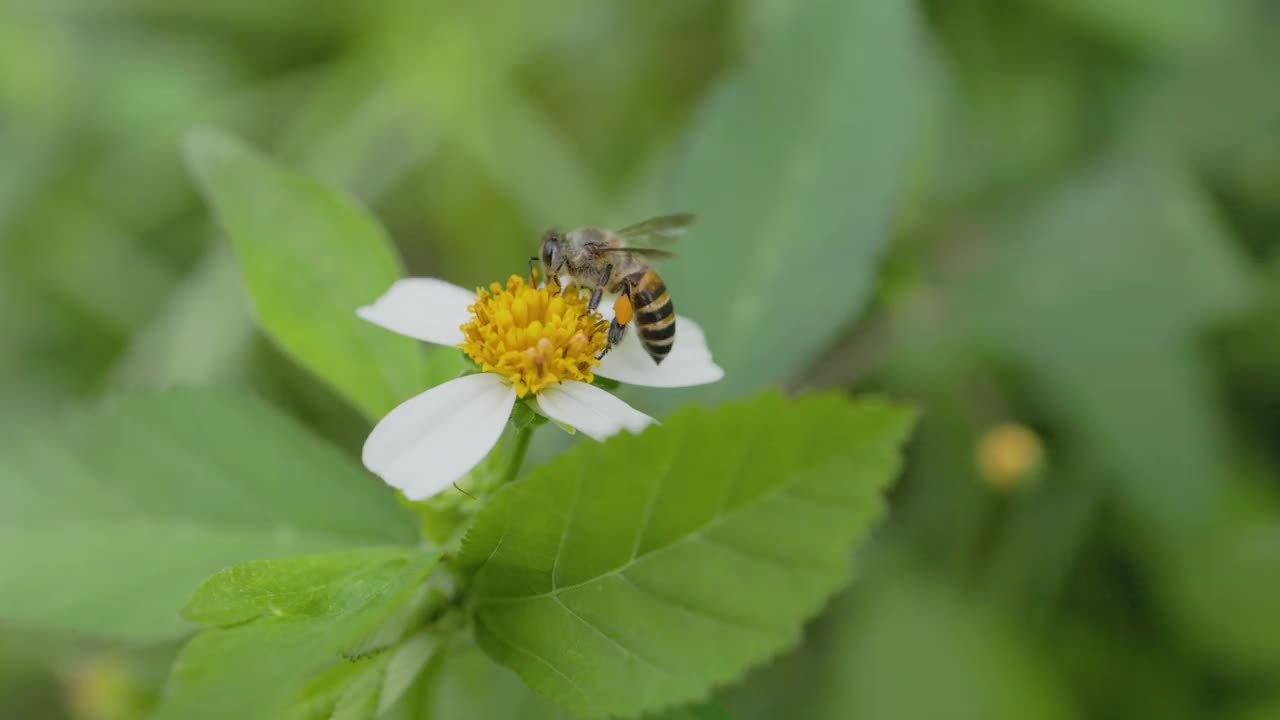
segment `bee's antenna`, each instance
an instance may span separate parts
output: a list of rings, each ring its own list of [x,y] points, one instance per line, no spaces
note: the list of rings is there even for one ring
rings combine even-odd
[[[452,484],[454,488],[461,493],[474,500],[477,499],[473,495],[464,490],[455,482]]]

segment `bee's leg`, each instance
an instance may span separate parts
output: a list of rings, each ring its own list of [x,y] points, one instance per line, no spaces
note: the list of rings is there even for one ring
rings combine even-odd
[[[616,317],[611,322],[608,330],[607,339],[607,344],[597,357],[598,360],[603,359],[614,346],[621,342],[624,336],[626,325],[619,323]]]
[[[538,283],[537,278],[536,266],[541,262],[538,256],[530,256],[528,265],[531,283],[533,287],[537,287]]]
[[[614,306],[615,314],[609,326],[607,337],[607,343],[597,359],[603,359],[611,349],[623,339],[627,324],[632,320],[633,308],[630,298],[630,286],[624,284],[623,291],[615,302]]]
[[[609,348],[621,342],[625,333],[626,325],[620,324],[615,317],[610,326],[608,333],[608,338]]]
[[[601,280],[591,295],[588,307],[588,312],[595,312],[601,301],[604,290],[607,286],[611,277],[613,269],[613,264],[607,264],[603,272]]]

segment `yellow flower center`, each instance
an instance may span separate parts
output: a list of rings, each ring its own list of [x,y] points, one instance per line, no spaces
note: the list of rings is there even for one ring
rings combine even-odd
[[[582,290],[572,286],[565,289],[535,288],[528,285],[523,277],[512,275],[504,287],[494,282],[488,290],[478,289],[476,302],[468,308],[474,317],[461,327],[465,340],[460,346],[483,370],[508,377],[520,398],[565,380],[593,381],[593,369],[601,363],[597,358],[607,343],[606,325],[598,313],[589,312]]]

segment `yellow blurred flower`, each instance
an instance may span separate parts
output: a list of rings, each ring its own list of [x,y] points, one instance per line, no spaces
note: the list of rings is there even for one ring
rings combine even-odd
[[[67,705],[71,716],[77,720],[139,720],[143,715],[144,704],[136,681],[129,669],[120,659],[107,655],[89,657],[78,663],[65,679]]]
[[[976,450],[976,465],[983,479],[994,489],[1005,491],[1015,490],[1024,486],[1042,466],[1044,459],[1044,451],[1041,438],[1032,430],[1018,423],[1004,423],[988,429],[979,440]]]

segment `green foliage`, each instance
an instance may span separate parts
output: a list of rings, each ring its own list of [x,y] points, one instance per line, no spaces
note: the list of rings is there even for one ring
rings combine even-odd
[[[176,611],[203,578],[227,565],[248,560],[374,544],[414,542],[412,518],[398,507],[389,489],[376,485],[347,459],[262,402],[234,392],[219,390],[181,390],[118,398],[93,411],[34,426],[6,440],[0,458],[0,615],[5,619],[139,641],[163,640],[186,630]]]
[[[668,199],[669,210],[696,210],[704,219],[664,271],[679,311],[702,324],[726,378],[701,392],[708,397],[740,396],[766,384],[791,379],[858,314],[870,293],[880,255],[889,237],[889,224],[922,130],[932,72],[919,46],[919,27],[908,3],[820,0],[797,7],[768,39],[745,70],[719,88],[696,130]],[[892,80],[882,73],[893,67]]]
[[[505,720],[512,717],[527,720],[570,720],[570,716],[558,708],[555,704],[530,690],[516,674],[494,662],[468,640],[458,637],[425,671],[415,699],[401,703],[399,720],[450,720],[455,717],[471,720]]]
[[[193,131],[185,143],[188,162],[235,250],[261,325],[290,356],[332,385],[365,414],[374,419],[454,370],[446,365],[455,354],[445,350],[434,355],[440,366],[434,375],[415,342],[376,327],[354,316],[355,308],[372,302],[404,274],[395,250],[378,223],[351,198],[318,181],[281,168],[229,136],[210,130]]]
[[[431,631],[422,631],[406,639],[396,646],[358,662],[338,662],[308,682],[286,713],[287,720],[370,720],[376,717],[386,717],[421,675],[425,666],[439,647],[439,641]]]
[[[1059,677],[1040,658],[1035,633],[1018,634],[1016,621],[988,598],[957,590],[946,581],[903,563],[901,559],[876,556],[858,586],[835,599],[825,616],[811,627],[812,642],[753,676],[731,694],[728,703],[742,720],[771,720],[780,716],[796,720],[842,720],[850,718],[932,719],[940,716],[962,720],[1060,720],[1079,716]]]
[[[112,372],[113,384],[126,387],[168,387],[177,385],[214,383],[238,377],[247,368],[256,335],[251,310],[235,260],[226,245],[214,245],[166,305],[150,323],[136,334],[128,350]]]
[[[1277,718],[1280,659],[1280,28],[1273,1],[1227,0],[683,0],[678,3],[102,1],[33,12],[36,3],[0,3],[0,714],[32,720],[145,717],[155,704],[185,631],[177,610],[202,578],[239,561],[413,542],[415,510],[445,546],[491,498],[470,482],[424,507],[396,508],[390,494],[357,468],[368,423],[392,404],[454,374],[455,353],[430,354],[351,315],[407,270],[469,286],[521,271],[542,228],[697,211],[705,218],[664,272],[681,312],[705,325],[725,382],[702,390],[646,392],[639,408],[651,414],[696,397],[707,401],[753,393],[761,385],[885,392],[923,408],[903,480],[860,584],[808,624],[797,649],[716,693],[744,720],[911,717]],[[468,617],[468,579],[448,553],[426,579],[384,577],[378,559],[392,550],[237,567],[191,608],[247,623],[211,630],[193,648],[227,645],[217,664],[184,666],[181,703],[218,696],[191,714],[388,720],[566,720],[569,714],[476,647],[469,622],[551,617],[532,637],[562,654],[609,657],[612,646],[554,609],[519,601],[477,603]],[[567,494],[581,482],[598,499],[611,532],[635,531],[633,475],[663,476],[667,449],[618,464],[613,453],[547,424],[530,449],[529,484]],[[1037,480],[1012,491],[990,481],[973,462],[991,428],[1011,421],[1044,446]],[[573,539],[605,555],[614,546],[578,534],[589,509],[555,505],[519,518],[530,541],[499,549],[545,583],[545,566],[570,515]],[[708,609],[755,597],[724,597],[704,588],[738,560],[709,553],[670,568],[671,598],[709,595]],[[246,383],[276,408],[218,390],[129,397],[57,422],[48,419],[123,388]],[[183,136],[193,126],[227,127],[281,161],[280,166],[215,133],[195,137],[186,149],[230,244],[209,232],[210,214],[183,168]],[[583,616],[641,652],[686,628],[642,619]],[[336,611],[346,585],[387,582],[368,624]],[[680,450],[715,477],[724,445],[693,440]],[[648,693],[655,673],[634,661],[602,662],[596,673],[630,673]],[[700,474],[671,479],[691,515]],[[753,524],[760,545],[779,544],[772,517]],[[1218,324],[1244,300],[1259,300],[1226,334]],[[669,710],[667,718],[717,717],[714,705]],[[568,593],[576,612],[615,596]],[[573,442],[589,445],[545,469],[536,466]],[[281,419],[281,413],[333,440],[340,453]],[[510,457],[509,445],[492,454],[480,475]],[[665,429],[623,447],[647,449]]]
[[[1178,171],[1161,165],[1139,170],[1117,157],[1063,183],[1005,232],[1007,241],[989,260],[989,271],[973,279],[970,291],[976,306],[969,316],[986,341],[1028,367],[1052,402],[1077,421],[1086,440],[1121,471],[1117,490],[1135,516],[1170,533],[1193,535],[1210,520],[1218,507],[1224,443],[1207,379],[1193,350],[1196,333],[1241,303],[1242,268],[1223,240],[1221,227],[1206,206],[1206,199]],[[1143,282],[1133,282],[1134,268],[1143,268]]]
[[[1258,631],[1274,622],[1275,607],[1280,606],[1280,565],[1277,561],[1277,550],[1280,546],[1280,525],[1272,519],[1280,509],[1280,500],[1271,493],[1244,492],[1237,488],[1226,510],[1216,520],[1215,525],[1170,553],[1160,573],[1171,619],[1184,629],[1186,637],[1221,666],[1243,675],[1280,674],[1280,633]]]
[[[406,553],[400,549],[374,549],[248,562],[219,572],[206,580],[182,610],[184,619],[205,627],[233,626],[267,615],[283,618],[315,618],[332,611],[352,580],[362,581],[362,573],[369,567],[389,560],[398,566]]]
[[[299,693],[299,699],[287,707],[282,716],[289,720],[331,720],[335,718],[371,718],[375,716],[378,700],[379,684],[391,654],[383,652],[359,662],[338,662],[312,679]]]
[[[280,717],[311,676],[328,667],[330,671],[307,689],[291,716],[302,718],[373,718],[378,710],[380,688],[394,657],[386,650],[401,638],[392,636],[376,646],[368,646],[367,638],[381,634],[381,626],[396,620],[397,611],[410,603],[439,557],[410,548],[367,548],[323,555],[256,562],[224,571],[204,583],[183,612],[188,619],[211,627],[192,640],[177,659],[163,702],[154,717],[188,720],[234,718],[271,720]]]
[[[812,703],[812,718],[826,720],[861,717],[927,720],[937,716],[939,708],[947,708],[947,717],[957,720],[1017,720],[1034,717],[1040,720],[1056,720],[1077,717],[1069,697],[1060,687],[1051,669],[1039,660],[1032,636],[1020,636],[997,611],[932,580],[899,572],[872,576],[877,581],[863,603],[844,603],[834,617],[826,671],[833,680]],[[927,654],[914,650],[928,646]]]
[[[912,424],[911,413],[886,403],[817,396],[789,402],[774,394],[755,401],[681,413],[640,436],[618,436],[601,445],[582,445],[498,493],[480,514],[465,541],[462,562],[473,569],[470,601],[481,646],[539,691],[582,716],[632,715],[696,699],[797,640],[802,625],[849,576],[848,552],[881,511],[880,495],[897,472],[899,448]]]
[[[548,700],[530,690],[514,673],[491,660],[474,645],[465,641],[459,641],[436,657],[432,667],[424,673],[417,689],[419,697],[403,703],[388,717],[394,720],[451,720],[456,717],[471,720],[507,720],[514,717],[523,720],[572,720],[573,717]],[[677,708],[664,712],[642,716],[646,720],[731,720],[731,714],[718,703],[711,702]]]
[[[1280,695],[1273,694],[1270,696],[1256,700],[1247,707],[1240,708],[1234,713],[1224,716],[1234,720],[1280,720]]]
[[[708,702],[676,709],[665,712],[653,717],[653,720],[732,720],[732,715],[727,709],[718,703]]]
[[[1240,9],[1244,4],[1217,2],[1213,0],[1034,0],[1071,20],[1096,29],[1101,33],[1120,42],[1154,52],[1173,52],[1222,42],[1242,19]]]

